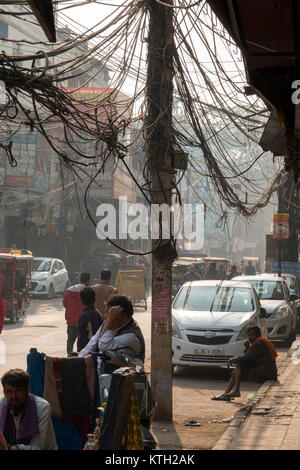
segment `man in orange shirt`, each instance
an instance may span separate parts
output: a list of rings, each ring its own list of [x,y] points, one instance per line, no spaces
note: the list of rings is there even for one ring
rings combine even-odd
[[[240,397],[240,384],[241,380],[259,382],[257,383],[262,383],[267,380],[277,380],[277,369],[276,362],[277,352],[273,343],[268,339],[262,336],[260,328],[256,326],[252,326],[247,329],[248,342],[247,340],[244,344],[246,349],[244,354],[240,356],[231,358],[227,363],[227,367],[230,368],[234,362],[236,367],[232,374],[231,378],[225,391],[223,394],[212,397],[213,400],[224,401],[230,401],[236,397]]]

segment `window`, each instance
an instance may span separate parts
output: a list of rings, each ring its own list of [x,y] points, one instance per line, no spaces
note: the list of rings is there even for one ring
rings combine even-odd
[[[51,273],[55,273],[58,272],[59,269],[57,261],[54,261],[53,264],[52,268]]]
[[[18,43],[14,45],[13,50],[13,54],[17,56],[23,55],[22,54],[21,47],[22,46]],[[18,67],[23,67],[23,62],[21,61],[15,61],[15,65]]]
[[[282,283],[279,281],[262,281],[264,280],[254,281],[251,280],[249,281],[255,289],[258,295],[259,299],[266,300],[284,300],[284,291]]]
[[[50,271],[51,261],[49,260],[42,260],[34,259],[32,263],[32,265],[31,270],[34,272],[46,272]]]
[[[58,261],[58,264],[59,270],[64,270],[65,269],[63,263]]]
[[[0,21],[0,37],[3,38],[7,38],[8,36],[8,24],[5,22],[1,20]]]
[[[296,278],[288,277],[284,279],[285,280],[288,286],[290,293],[298,294],[297,286],[297,282]]]

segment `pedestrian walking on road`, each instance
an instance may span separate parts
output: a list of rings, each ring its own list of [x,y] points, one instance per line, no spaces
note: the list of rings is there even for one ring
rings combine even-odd
[[[277,380],[277,371],[276,360],[277,354],[276,349],[272,342],[266,338],[261,336],[261,331],[259,327],[253,326],[254,327],[249,327],[247,331],[248,339],[245,343],[246,351],[244,355],[232,358],[227,363],[227,367],[230,368],[234,362],[236,367],[232,374],[231,378],[228,384],[227,388],[223,394],[213,397],[212,400],[225,401],[229,401],[236,397],[240,397],[240,384],[241,380],[263,383],[267,380]]]
[[[111,276],[111,271],[107,269],[101,270],[99,283],[91,287],[95,293],[95,307],[100,313],[103,317],[105,311],[107,299],[112,295],[117,294],[117,289],[110,284]]]
[[[1,380],[3,388],[4,396],[0,401],[0,434],[2,438],[0,442],[0,450],[57,450],[57,445],[53,426],[51,418],[52,412],[50,404],[45,399],[29,393],[29,385],[30,377],[28,373],[20,369],[11,369],[2,376]]]
[[[80,292],[89,285],[90,279],[90,273],[84,272],[80,276],[80,283],[69,288],[64,295],[63,304],[65,308],[65,317],[67,324],[67,354],[70,355],[73,353],[73,347],[78,335],[78,321],[80,316],[83,312],[84,306],[81,301],[80,296]]]
[[[95,298],[95,294],[94,290],[90,287],[85,287],[80,293],[80,297],[84,307],[83,313],[80,316],[78,322],[78,328],[77,351],[79,352],[87,345],[90,340],[98,330],[102,324],[103,320],[101,316],[99,311],[94,307]]]

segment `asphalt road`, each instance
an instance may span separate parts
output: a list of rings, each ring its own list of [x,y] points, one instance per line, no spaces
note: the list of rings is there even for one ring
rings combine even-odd
[[[230,374],[225,368],[195,367],[177,368],[173,380],[173,413],[178,439],[177,448],[210,448],[223,432],[227,422],[238,409],[246,404],[251,395],[258,389],[259,385],[252,383],[243,383],[241,389],[242,393],[240,398],[229,403],[212,401],[210,397],[221,392],[225,389]],[[26,315],[22,317],[18,323],[11,325],[6,320],[0,339],[0,351],[6,349],[6,354],[0,354],[0,376],[9,369],[16,367],[26,369],[26,358],[29,351],[33,347],[49,356],[66,357],[66,327],[62,297],[57,297],[51,300],[43,299],[32,299],[30,307]],[[151,323],[151,303],[149,303],[147,312],[141,307],[135,307],[135,318],[141,327],[146,341],[146,369],[150,371]],[[200,423],[200,427],[185,427],[183,421],[191,417]],[[289,349],[282,347],[279,342],[277,345],[279,357],[283,358]],[[191,441],[192,437],[198,443],[192,446]],[[168,430],[165,428],[166,441],[168,440]],[[0,397],[4,395],[0,387]],[[163,448],[169,446],[165,443]]]

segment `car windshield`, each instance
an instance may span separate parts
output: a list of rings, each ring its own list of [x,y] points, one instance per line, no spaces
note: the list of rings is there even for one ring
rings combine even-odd
[[[259,298],[259,299],[266,300],[284,300],[284,293],[282,283],[279,281],[256,280],[255,280],[251,280],[246,282],[250,282],[255,289]]]
[[[230,287],[222,287],[218,289],[218,286],[184,286],[179,293],[173,304],[173,308],[192,311],[204,311],[227,312],[250,312],[254,310],[254,303],[252,293],[250,288]]]
[[[50,271],[51,265],[51,261],[49,260],[40,260],[34,259],[32,263],[32,266],[31,270],[35,272],[46,272]]]

